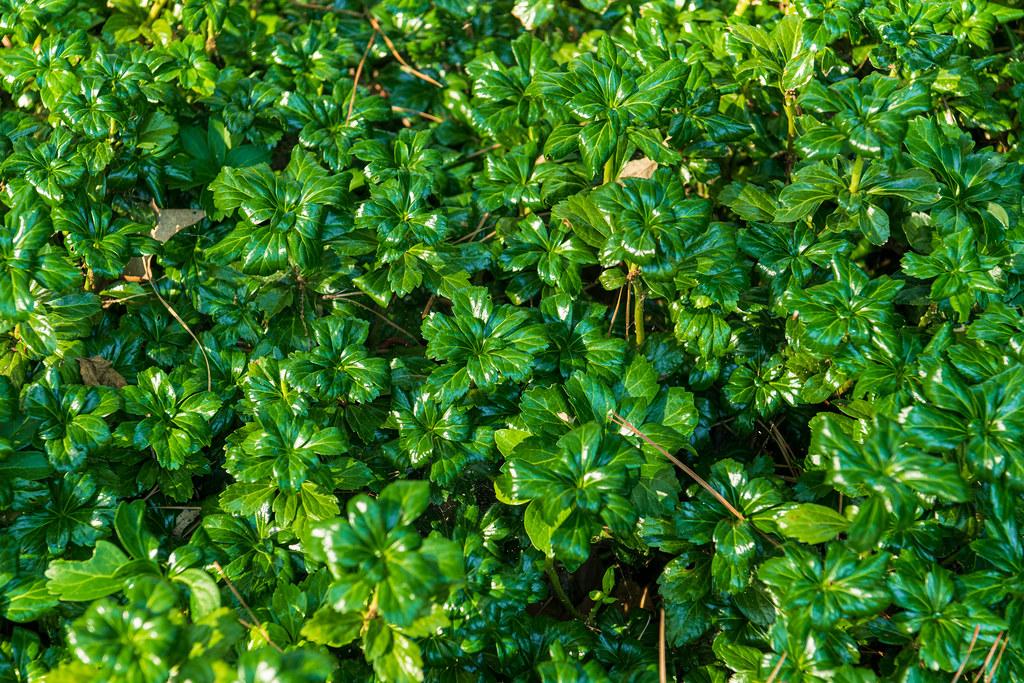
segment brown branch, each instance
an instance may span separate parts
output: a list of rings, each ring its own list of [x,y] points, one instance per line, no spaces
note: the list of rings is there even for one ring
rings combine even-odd
[[[619,414],[613,411],[610,415],[613,422],[625,428],[657,450],[707,491],[734,516],[741,521],[746,521],[744,515],[738,510],[704,479],[687,465],[670,453],[663,447],[652,440],[648,436]]]
[[[390,52],[408,73],[437,87],[443,89],[444,85],[431,77],[419,71],[410,65],[400,54],[394,44],[387,35],[381,28],[379,23],[375,17],[370,16],[369,19],[371,25],[376,31],[380,33]]]
[[[357,88],[367,59],[370,51],[374,44],[377,36],[377,30],[374,29],[358,64],[355,72],[351,95],[349,100],[347,112],[345,120],[345,126],[349,123],[352,115],[357,94]]]
[[[619,288],[616,301],[615,307],[611,319],[608,330],[608,334],[610,335],[614,327],[615,321],[616,321],[621,302],[623,292],[623,288],[627,285],[624,285]]]
[[[400,113],[405,113],[417,115],[425,119],[438,123],[443,123],[444,119],[428,113],[408,108],[397,106],[391,106],[392,111]]]
[[[660,608],[658,661],[659,671],[659,683],[667,683],[666,641],[665,609]]]
[[[986,683],[992,683],[994,680],[996,672],[1000,664],[1004,652],[1008,644],[1009,636],[1007,636],[1003,641],[995,661],[991,669],[986,678]]]
[[[207,391],[212,391],[212,374],[209,359],[205,348],[199,339],[189,326],[173,307],[160,295],[153,282],[151,268],[151,258],[148,254],[144,261],[144,267],[147,281],[149,281],[151,288],[153,292],[164,307],[172,316],[185,330],[196,343],[203,357],[205,365],[207,377]]]
[[[999,645],[1003,635],[1001,630],[997,635],[996,639],[993,643],[981,667],[972,680],[972,683],[978,683],[982,676],[986,671],[991,660],[994,655],[996,650]]]
[[[364,15],[357,11],[338,8],[331,6],[293,0],[292,4],[298,8],[316,11],[330,12],[347,16],[362,18]]]
[[[485,225],[490,216],[490,212],[485,212],[478,223],[475,229],[471,232],[454,241],[453,244],[461,243],[471,239],[485,229]]]
[[[787,657],[787,653],[783,652],[779,660],[775,666],[767,679],[766,683],[773,683],[780,671],[782,666],[785,661]]]
[[[235,587],[224,571],[219,562],[215,561],[212,564],[224,580],[229,589],[251,618],[252,625],[239,618],[240,623],[250,628],[255,628],[269,645],[279,652],[284,652],[270,637],[258,618]]]
[[[357,301],[351,300],[347,302],[365,310],[376,316],[385,323],[400,332],[404,334],[414,341],[419,345],[423,345],[421,339],[406,329],[395,323],[383,315],[369,307]]]
[[[981,626],[979,623],[974,629],[972,637],[966,654],[960,666],[956,672],[951,682],[952,683],[956,683],[961,677],[969,660],[971,654],[975,646],[980,630]]]

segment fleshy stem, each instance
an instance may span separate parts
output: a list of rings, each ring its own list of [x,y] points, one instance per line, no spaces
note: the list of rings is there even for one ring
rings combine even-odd
[[[633,311],[635,336],[636,343],[638,347],[643,345],[645,339],[644,324],[644,302],[645,296],[639,278],[639,267],[633,263],[629,265],[628,279],[632,284],[634,299],[634,307]]]
[[[544,570],[549,579],[556,596],[562,604],[570,613],[574,617],[582,621],[587,620],[572,603],[562,587],[560,580],[554,565],[554,558],[548,555],[545,560]]]
[[[734,16],[742,16],[746,11],[750,4],[750,0],[738,0],[737,4],[734,11]]]
[[[853,166],[849,188],[849,192],[852,194],[856,194],[859,189],[862,174],[864,166],[864,158],[858,154]]]
[[[603,180],[604,184],[610,183],[615,179],[616,167],[615,159],[616,155],[613,153],[611,157],[604,163]]]

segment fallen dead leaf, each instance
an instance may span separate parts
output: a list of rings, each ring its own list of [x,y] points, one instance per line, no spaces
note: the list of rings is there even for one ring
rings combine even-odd
[[[153,238],[162,243],[166,242],[182,230],[195,224],[202,220],[206,215],[204,211],[192,209],[164,209],[158,212],[158,222],[151,232]],[[124,271],[125,279],[129,281],[145,280],[147,276],[142,257],[133,257],[128,263]]]
[[[638,178],[649,179],[660,165],[651,159],[645,157],[643,158],[629,161],[624,166],[619,176],[621,178],[636,177]]]
[[[110,361],[100,356],[78,358],[81,377],[84,384],[90,386],[105,386],[117,388],[125,387],[127,383],[123,376],[114,369]]]

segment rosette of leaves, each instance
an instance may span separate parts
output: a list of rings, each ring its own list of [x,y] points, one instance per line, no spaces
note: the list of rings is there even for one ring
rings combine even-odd
[[[504,60],[493,52],[481,55],[465,66],[473,81],[473,102],[476,115],[473,122],[489,136],[502,141],[507,140],[522,142],[524,138],[532,139],[533,129],[546,122],[546,115],[550,115],[550,108],[545,106],[544,97],[528,94],[529,86],[540,73],[554,70],[556,66],[548,45],[529,34],[524,33],[511,42],[511,60]]]
[[[218,213],[223,218],[237,212],[243,217],[234,228],[216,244],[212,251],[213,256],[230,260],[241,259],[243,272],[264,275],[294,267],[301,270],[315,268],[321,260],[323,227],[328,207],[338,205],[346,195],[342,176],[331,176],[304,150],[296,147],[283,174],[276,174],[265,164],[241,168],[224,167],[210,185]]]
[[[63,472],[76,470],[90,454],[96,454],[112,440],[109,425],[105,419],[120,408],[121,402],[115,390],[109,387],[65,384],[56,370],[51,369],[40,380],[27,387],[24,397],[25,414],[37,422],[38,435],[44,440],[44,447],[55,470]]]
[[[494,305],[486,288],[468,287],[451,291],[452,315],[432,312],[423,324],[423,335],[427,342],[427,355],[442,362],[430,375],[427,385],[431,392],[436,392],[442,397],[460,398],[472,388],[487,390],[509,382],[519,382],[530,375],[536,354],[548,346],[543,327],[532,320],[528,313],[511,305]]]
[[[427,392],[414,395],[399,391],[394,398],[389,422],[399,430],[398,444],[409,465],[416,469],[430,463],[430,479],[443,486],[451,485],[463,472],[465,468],[484,461],[488,458],[493,446],[493,430],[490,426],[476,426],[468,408],[443,397],[439,400]]]
[[[151,451],[160,470],[157,476],[168,491],[186,501],[193,491],[192,474],[206,471],[207,461],[201,449],[210,445],[212,437],[211,420],[222,404],[213,392],[204,390],[201,381],[189,376],[180,383],[157,368],[150,368],[138,374],[138,384],[123,387],[124,411],[141,419],[123,422],[118,428],[128,443],[142,451]]]
[[[572,62],[568,71],[545,70],[535,77],[525,91],[527,95],[542,96],[565,109],[574,121],[556,126],[545,142],[544,153],[554,158],[561,158],[574,151],[578,151],[588,172],[593,176],[603,170],[603,182],[609,182],[617,176],[629,144],[654,160],[671,158],[662,136],[656,132],[662,107],[672,96],[685,71],[683,63],[672,59],[645,69],[630,63],[609,38],[603,37],[599,42],[596,54],[584,54]]]
[[[448,624],[444,603],[463,581],[463,560],[457,546],[435,532],[423,538],[412,525],[429,506],[429,486],[424,482],[393,482],[374,500],[362,494],[352,498],[347,505],[347,520],[338,520],[315,527],[311,532],[310,554],[315,560],[326,563],[334,579],[328,591],[325,604],[303,628],[303,634],[312,641],[339,647],[361,637],[368,660],[381,680],[403,680],[422,676],[423,661],[417,639],[433,634]]]

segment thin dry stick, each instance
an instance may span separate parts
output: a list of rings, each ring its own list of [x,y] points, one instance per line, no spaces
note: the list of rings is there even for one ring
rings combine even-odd
[[[628,342],[630,326],[630,316],[631,308],[630,304],[631,286],[627,281],[625,295],[625,320],[624,337]]]
[[[1007,646],[1009,639],[1008,635],[1003,641],[995,661],[986,679],[986,683],[992,683],[995,679],[995,675],[1001,661],[1004,652]]]
[[[956,683],[961,677],[969,660],[971,654],[975,646],[980,630],[981,625],[979,623],[975,628],[966,654],[961,664],[951,682],[952,683]]]
[[[353,111],[357,93],[357,89],[363,70],[366,61],[370,51],[375,42],[377,35],[376,29],[374,29],[358,64],[355,72],[351,95],[349,101],[347,112],[345,120],[346,126],[351,118]]]
[[[351,300],[347,302],[364,309],[376,316],[384,322],[398,331],[404,334],[413,340],[418,344],[422,345],[420,338],[416,336],[406,329],[400,326],[378,312],[367,306],[357,301]]]
[[[478,223],[475,229],[471,232],[454,241],[453,244],[457,244],[471,239],[485,229],[485,225],[490,216],[490,212],[485,212]]]
[[[387,35],[381,28],[379,23],[375,17],[371,16],[369,18],[372,27],[380,34],[391,53],[395,58],[410,74],[435,86],[442,89],[445,87],[436,80],[412,67],[400,54],[394,44]]]
[[[336,300],[347,299],[351,297],[358,296],[366,296],[365,292],[359,291],[354,291],[350,292],[344,292],[340,293],[326,294],[322,295],[322,298],[326,300]]]
[[[660,610],[659,633],[659,649],[658,654],[659,676],[659,683],[667,683],[666,641],[665,630],[665,611],[663,607]]]
[[[618,413],[612,412],[611,417],[613,421],[624,427],[661,453],[707,491],[732,514],[741,521],[745,521],[743,514],[738,510],[705,480],[688,466],[650,438]]]
[[[297,7],[308,10],[330,12],[342,15],[361,18],[365,15],[357,11],[338,8],[331,6],[321,5],[312,3],[297,1],[293,1],[292,4]]]
[[[152,290],[160,302],[172,316],[185,330],[195,342],[200,350],[203,357],[206,369],[207,379],[207,391],[212,391],[212,375],[211,368],[208,356],[203,344],[188,325],[177,312],[160,294],[153,283],[150,260],[150,256],[147,256],[144,261],[144,266],[146,278],[150,285]]]
[[[987,670],[990,662],[995,653],[995,651],[999,645],[1003,635],[1001,630],[997,635],[997,637],[990,649],[984,661],[982,666],[972,679],[972,683],[978,683],[982,676]]]
[[[224,580],[229,589],[248,614],[252,620],[252,625],[239,618],[239,622],[251,628],[255,628],[261,635],[269,645],[279,652],[284,652],[270,637],[255,614],[235,587],[224,571],[219,562],[215,561],[212,564]]]
[[[421,314],[421,319],[425,319],[428,317],[433,306],[436,301],[436,295],[432,294],[429,298]]]
[[[766,683],[773,683],[776,678],[780,672],[781,668],[787,657],[787,653],[783,651],[782,655],[770,674],[769,678],[768,678]]]
[[[608,330],[608,334],[610,335],[614,326],[620,306],[624,285],[619,288],[615,306]]]
[[[484,148],[460,158],[455,161],[448,164],[442,168],[446,169],[466,163],[473,159],[486,154],[502,147],[501,143],[495,143],[488,147]]]
[[[438,123],[443,123],[444,119],[429,113],[399,106],[392,106],[391,108],[394,112],[414,114],[431,121]]]

